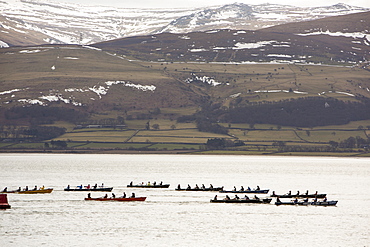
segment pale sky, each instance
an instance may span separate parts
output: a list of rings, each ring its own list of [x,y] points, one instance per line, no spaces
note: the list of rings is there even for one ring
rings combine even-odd
[[[285,0],[210,0],[212,1],[206,0],[147,0],[103,0],[105,1],[97,0],[52,0],[55,2],[64,2],[79,3],[85,5],[90,5],[111,6],[129,8],[166,8],[199,7],[220,5],[227,4],[236,3],[234,2],[249,4],[254,5],[266,3],[279,4],[289,5],[296,6],[305,7],[326,6],[333,5],[339,3],[343,3],[354,6],[370,8],[370,0],[315,0],[307,1]]]

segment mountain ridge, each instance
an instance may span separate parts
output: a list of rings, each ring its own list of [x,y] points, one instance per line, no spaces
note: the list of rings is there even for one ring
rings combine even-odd
[[[356,7],[343,4],[321,7],[307,8],[272,4],[250,5],[240,3],[192,9],[131,9],[94,6],[86,6],[74,4],[29,0],[5,0],[0,2],[0,47],[23,45],[58,44],[90,44],[124,37],[155,34],[166,32],[184,33],[198,31],[205,31],[215,29],[225,29],[254,30],[285,23],[316,19],[341,14],[339,15],[368,11],[368,8]]]

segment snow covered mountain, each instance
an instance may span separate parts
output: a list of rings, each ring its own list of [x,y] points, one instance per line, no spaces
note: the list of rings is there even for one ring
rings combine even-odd
[[[76,4],[38,0],[1,0],[0,5],[0,47],[19,45],[30,45],[50,43],[59,44],[90,44],[124,37],[153,34],[165,32],[183,33],[216,29],[235,29],[254,30],[285,23],[312,20],[325,17],[368,11],[369,9],[341,4],[331,6],[310,8],[271,4],[249,5],[238,3],[227,5],[193,9],[136,9],[94,6],[84,6]]]

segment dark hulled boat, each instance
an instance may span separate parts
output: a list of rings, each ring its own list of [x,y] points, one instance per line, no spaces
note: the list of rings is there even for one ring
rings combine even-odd
[[[113,187],[99,187],[81,188],[80,186],[76,186],[78,187],[72,188],[68,187],[63,190],[66,191],[100,191],[109,192],[113,190]]]
[[[208,188],[177,188],[174,190],[181,191],[219,191],[223,190],[223,187],[210,187]]]
[[[224,190],[218,191],[221,193],[242,193],[246,194],[244,193],[260,194],[267,194],[269,191],[269,189],[266,189],[262,190],[235,190],[237,191],[233,190]]]
[[[261,204],[261,203],[265,204],[269,204],[270,203],[272,199],[270,198],[266,198],[264,199],[220,199],[222,200],[216,199],[211,199],[210,202],[213,203],[257,203]]]
[[[145,201],[146,199],[146,197],[137,197],[131,198],[133,197],[125,198],[120,197],[118,198],[107,198],[102,197],[98,198],[85,198],[85,200],[90,201],[88,200],[95,201]]]
[[[307,206],[311,205],[316,206],[336,206],[336,205],[338,201],[326,201],[308,202],[296,202],[290,201],[292,202],[275,202],[275,205],[279,206],[280,205],[292,205]]]
[[[324,198],[328,195],[326,194],[315,194],[317,193],[313,194],[285,194],[281,195],[275,194],[274,193],[270,195],[271,197],[288,198]]]
[[[140,184],[136,185],[131,184],[127,185],[127,187],[136,188],[169,188],[170,184]]]

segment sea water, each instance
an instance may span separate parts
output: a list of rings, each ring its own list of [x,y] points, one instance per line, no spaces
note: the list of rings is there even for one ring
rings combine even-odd
[[[0,211],[0,246],[276,246],[370,246],[370,158],[282,157],[248,156],[157,155],[56,154],[0,154],[0,190],[7,186],[9,190],[27,186],[32,189],[35,185],[55,188],[51,194],[8,194],[8,199],[11,209]],[[262,189],[270,189],[269,194],[258,197],[266,197],[273,191],[281,195],[290,191],[327,193],[328,200],[338,200],[337,207],[299,206],[275,206],[273,201],[269,204],[229,204],[209,203],[216,194],[222,199],[225,194],[214,192],[175,191],[179,183],[183,187],[204,184],[207,188],[211,183],[214,187],[223,186],[227,190],[242,186],[254,188],[258,185]],[[121,196],[123,192],[148,197],[144,202],[85,201],[88,192],[66,192],[62,189],[68,186],[103,184],[107,186],[114,186],[113,192],[117,196]],[[135,183],[162,182],[172,185],[167,189],[154,189],[126,188],[131,181]],[[104,196],[106,192],[91,192],[92,197]]]

